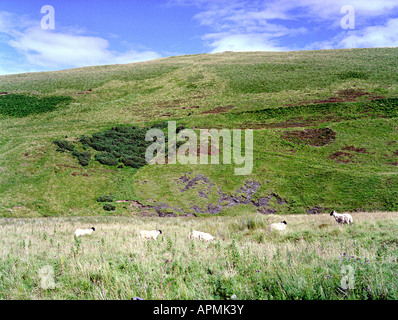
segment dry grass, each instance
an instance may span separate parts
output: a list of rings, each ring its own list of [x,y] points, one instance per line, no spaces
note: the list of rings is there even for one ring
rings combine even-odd
[[[393,271],[397,266],[397,251],[396,232],[398,224],[398,212],[377,212],[372,213],[353,213],[354,226],[340,226],[328,215],[305,215],[267,216],[250,214],[232,217],[192,218],[162,218],[92,217],[58,218],[2,219],[0,229],[0,297],[4,299],[129,299],[135,295],[147,299],[228,299],[232,293],[243,299],[368,299],[392,299],[397,297],[397,276]],[[356,270],[356,290],[340,291],[341,269],[344,264],[351,264]],[[45,289],[41,287],[40,269],[49,265],[54,269],[55,289]],[[188,241],[187,236],[192,229],[209,232],[218,238],[213,242]],[[163,231],[156,242],[137,238],[140,229],[159,229]],[[73,233],[76,228],[89,228],[95,225],[96,231],[89,237],[74,239]],[[268,224],[281,220],[289,222],[284,232],[269,232]],[[324,295],[319,295],[319,285]]]

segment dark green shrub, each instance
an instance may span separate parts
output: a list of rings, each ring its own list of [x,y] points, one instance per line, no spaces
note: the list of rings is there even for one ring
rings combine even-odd
[[[68,150],[69,151],[73,151],[75,147],[74,143],[70,142],[66,140],[55,140],[54,142],[58,147],[57,151],[64,151]]]
[[[116,165],[120,162],[127,166],[138,168],[146,165],[145,156],[146,149],[150,144],[152,142],[145,141],[145,135],[148,129],[149,128],[138,128],[133,126],[131,127],[115,127],[105,131],[96,133],[89,137],[84,136],[80,138],[81,142],[91,147],[97,151],[101,151],[101,153],[95,155],[95,160],[96,160],[103,164],[112,166]]]
[[[72,153],[72,155],[78,159],[79,163],[83,166],[87,166],[89,163],[91,159],[91,154],[89,151],[85,151],[81,152],[75,149]]]
[[[151,126],[151,128],[156,128],[163,129],[168,127],[168,123],[167,121],[163,121],[163,122],[156,123]]]
[[[112,166],[116,165],[118,162],[117,160],[112,154],[108,153],[100,153],[95,155],[95,160],[99,161],[102,164]]]
[[[77,157],[81,165],[88,165],[91,158],[91,154],[88,150],[91,148],[99,152],[95,154],[94,159],[104,165],[114,166],[122,164],[137,169],[147,164],[145,157],[146,151],[149,145],[153,143],[152,141],[146,141],[145,136],[149,128],[140,128],[133,126],[131,127],[114,127],[109,130],[95,133],[91,136],[80,136],[79,141],[85,151],[81,152],[77,150],[74,151],[74,144],[70,145],[66,140],[57,140],[56,144],[59,145],[61,150],[66,150],[73,151],[73,156]],[[167,122],[160,122],[151,127],[167,128]],[[183,125],[178,125],[177,132],[184,129]],[[165,152],[167,152],[167,135],[165,138]],[[176,143],[178,147],[186,141]]]
[[[110,203],[106,203],[103,207],[104,210],[109,211],[115,211],[116,209],[115,205],[114,205]]]
[[[97,198],[97,202],[113,202],[113,195],[103,195],[105,196],[101,196]]]
[[[91,153],[89,151],[86,151],[79,153],[78,158],[79,163],[83,166],[87,166],[89,163],[91,159]]]

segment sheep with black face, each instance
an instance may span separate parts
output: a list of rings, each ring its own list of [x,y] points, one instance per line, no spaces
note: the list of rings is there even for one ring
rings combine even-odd
[[[163,232],[159,229],[157,230],[153,230],[149,231],[147,230],[143,230],[139,232],[139,238],[153,239],[156,240],[156,238]]]
[[[335,211],[332,211],[330,214],[330,216],[333,216],[338,224],[353,224],[353,219],[351,215],[349,214],[340,214]]]
[[[272,223],[269,228],[271,229],[269,230],[275,230],[282,231],[286,229],[287,222],[285,221],[283,221],[279,223]]]
[[[86,235],[91,235],[95,229],[93,226],[92,228],[88,229],[77,229],[74,233],[75,236],[78,237]]]

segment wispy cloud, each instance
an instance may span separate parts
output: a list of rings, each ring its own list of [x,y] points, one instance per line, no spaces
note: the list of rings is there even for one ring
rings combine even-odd
[[[159,53],[148,50],[128,50],[121,53],[111,49],[109,41],[103,38],[85,35],[84,31],[71,28],[57,28],[57,30],[45,30],[25,17],[22,18],[10,13],[4,11],[0,13],[0,45],[13,49],[21,56],[17,64],[14,58],[7,60],[6,54],[0,61],[0,74],[15,73],[26,71],[55,70],[78,67],[111,64],[120,64],[137,62],[155,59],[162,57]]]
[[[202,39],[212,52],[229,51],[255,51],[260,50],[275,51],[307,49],[375,47],[386,46],[397,46],[397,29],[395,18],[398,11],[398,1],[394,0],[367,1],[359,0],[329,0],[324,1],[314,0],[278,0],[256,1],[234,0],[229,1],[219,0],[214,1],[206,0],[172,0],[175,5],[195,6],[201,11],[192,18],[201,25],[209,27],[209,32],[203,35]],[[342,29],[340,23],[343,16],[341,8],[346,5],[350,5],[354,8],[356,17],[356,30],[348,32]],[[323,29],[327,31],[329,39],[318,40]],[[294,39],[306,36],[305,42],[300,38],[301,47],[295,43]]]
[[[25,56],[29,63],[37,66],[54,68],[61,67],[76,67],[106,64],[127,63],[153,59],[161,57],[154,51],[131,51],[120,53],[109,50],[109,42],[105,39],[97,37],[69,34],[42,29],[39,27],[27,29],[17,34],[13,40],[9,41],[9,45]]]
[[[275,3],[269,3],[254,1],[249,2],[243,1],[233,1],[227,4],[223,1],[219,2],[211,2],[208,7],[193,17],[197,21],[202,25],[210,27],[213,31],[203,35],[202,39],[206,42],[207,46],[211,48],[211,52],[234,51],[281,51],[289,49],[277,43],[277,38],[285,36],[292,36],[301,33],[306,33],[304,26],[297,29],[288,27],[278,21],[291,19],[282,6]],[[203,7],[204,3],[199,3]]]
[[[357,30],[350,31],[349,33],[341,33],[329,40],[316,42],[308,46],[307,49],[328,49],[357,48],[380,47],[398,47],[398,18],[394,19],[391,19],[382,25],[372,26]]]

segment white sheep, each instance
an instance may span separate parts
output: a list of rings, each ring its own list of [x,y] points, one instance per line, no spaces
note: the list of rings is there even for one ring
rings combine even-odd
[[[77,229],[74,233],[75,236],[78,237],[86,235],[91,235],[94,230],[95,232],[95,228],[93,227],[89,229]]]
[[[287,222],[285,221],[283,221],[279,223],[272,223],[269,227],[270,230],[275,230],[282,231],[286,229]]]
[[[340,214],[335,211],[332,211],[330,214],[330,216],[333,216],[337,222],[337,223],[342,224],[353,224],[353,219],[351,215],[349,214]]]
[[[156,238],[160,235],[158,234],[162,234],[162,232],[159,228],[158,230],[153,230],[149,231],[147,230],[143,230],[139,232],[139,238],[153,239],[156,240]]]
[[[189,239],[196,239],[210,241],[215,239],[216,238],[208,233],[197,231],[192,231],[192,233],[189,233],[188,236]]]

